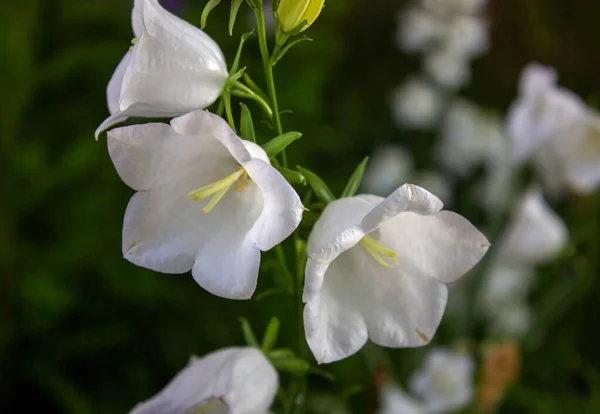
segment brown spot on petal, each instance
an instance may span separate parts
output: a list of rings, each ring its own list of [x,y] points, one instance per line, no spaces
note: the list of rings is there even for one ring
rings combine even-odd
[[[416,327],[416,332],[422,340],[428,343],[432,340],[428,337],[422,332],[417,328]]]

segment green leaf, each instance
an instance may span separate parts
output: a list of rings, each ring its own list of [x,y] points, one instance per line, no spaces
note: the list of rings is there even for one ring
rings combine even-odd
[[[328,204],[334,200],[335,198],[329,187],[325,184],[323,180],[314,173],[302,167],[297,166],[298,171],[303,174],[309,184],[313,190],[315,194],[323,203]]]
[[[300,138],[303,135],[299,132],[292,131],[278,136],[274,138],[262,146],[268,157],[271,158],[275,156],[283,150],[294,141]]]
[[[261,348],[265,354],[270,351],[276,343],[279,331],[280,325],[278,318],[272,317],[269,322],[264,334]]]
[[[301,42],[306,41],[310,41],[314,40],[305,36],[303,37],[295,40],[289,43],[283,48],[275,55],[273,57],[271,62],[272,66],[275,66],[280,59],[294,46]]]
[[[246,318],[240,317],[239,319],[241,326],[244,339],[247,344],[248,345],[253,347],[260,348],[260,346],[248,321]]]
[[[367,155],[363,160],[357,167],[350,178],[341,196],[342,198],[347,197],[351,197],[356,194],[361,183],[365,168],[369,158]]]
[[[282,167],[276,167],[277,169],[289,183],[294,184],[300,184],[305,185],[306,183],[306,178],[300,173],[299,172]]]
[[[252,80],[247,72],[243,74],[243,79],[246,85],[262,98],[266,101],[269,101],[268,95]]]
[[[209,1],[206,5],[201,15],[201,27],[203,30],[206,25],[206,21],[209,14],[221,1],[222,0],[209,0]]]
[[[241,78],[246,69],[246,67],[243,67],[236,72],[232,74],[230,74],[227,83],[228,81],[229,86],[231,86],[235,84],[237,80]]]
[[[232,0],[230,12],[229,27],[229,35],[231,36],[233,33],[233,29],[238,11],[240,6],[244,0]]]
[[[270,351],[268,354],[269,359],[275,360],[276,359],[294,358],[295,356],[294,352],[290,349],[284,348],[281,348]]]
[[[231,79],[231,74],[237,73],[242,52],[245,43],[248,38],[253,35],[253,32],[247,32],[249,33],[245,33],[241,36],[237,51],[235,56],[234,61],[230,70],[230,77]]]
[[[252,117],[249,108],[242,102],[240,102],[241,112],[240,129],[241,137],[246,140],[256,142],[255,132]]]

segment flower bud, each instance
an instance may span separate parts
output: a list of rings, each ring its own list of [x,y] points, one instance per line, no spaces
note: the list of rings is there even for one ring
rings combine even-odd
[[[279,17],[281,29],[285,33],[289,33],[295,30],[302,31],[306,29],[315,21],[324,5],[324,0],[281,0],[278,7],[277,12]],[[307,24],[302,25],[303,21]]]

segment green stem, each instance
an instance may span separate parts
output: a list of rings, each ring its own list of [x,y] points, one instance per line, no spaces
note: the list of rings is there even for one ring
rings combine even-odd
[[[269,118],[273,119],[273,112],[271,108],[267,102],[259,95],[247,86],[242,83],[238,81],[233,82],[234,89],[230,92],[234,95],[243,97],[254,100],[262,107],[269,117]]]
[[[277,135],[283,135],[283,130],[280,117],[273,73],[273,69],[267,43],[264,15],[262,7],[257,7],[255,11],[257,19],[258,33],[260,50],[261,54],[268,94],[270,99],[273,110],[273,117]],[[284,149],[282,152],[282,163],[283,167],[287,168],[287,157]]]

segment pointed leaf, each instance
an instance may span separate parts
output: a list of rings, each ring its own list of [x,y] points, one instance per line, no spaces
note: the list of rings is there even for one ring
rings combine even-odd
[[[255,132],[252,117],[249,108],[242,102],[240,102],[241,112],[240,129],[241,137],[246,140],[256,142]]]
[[[241,326],[244,339],[247,344],[248,345],[253,347],[260,348],[260,346],[248,321],[246,318],[240,317],[239,319]]]
[[[292,131],[278,136],[274,138],[262,146],[268,157],[271,158],[275,156],[283,150],[294,141],[300,138],[303,135],[299,132]]]
[[[245,43],[248,38],[253,35],[253,32],[247,32],[249,33],[245,33],[241,36],[237,51],[235,56],[234,61],[230,70],[230,75],[236,73],[237,73],[242,52]]]
[[[294,46],[301,42],[306,41],[311,41],[314,39],[309,38],[305,36],[305,37],[300,38],[293,41],[288,44],[277,53],[277,55],[272,57],[272,65],[275,66],[278,61]]]
[[[244,83],[257,94],[266,101],[268,102],[269,100],[268,95],[252,80],[247,72],[245,72],[243,76]]]
[[[367,155],[363,160],[357,167],[350,178],[342,194],[341,198],[347,197],[351,197],[356,194],[360,186],[365,169],[366,165],[368,161],[369,157]]]
[[[279,332],[280,323],[277,317],[272,317],[267,327],[263,339],[261,348],[265,354],[270,351],[276,343]]]
[[[277,169],[290,184],[300,184],[305,185],[306,183],[306,178],[300,173],[299,172],[282,167],[276,167]]]
[[[209,0],[202,12],[201,17],[201,27],[203,30],[206,25],[206,21],[209,14],[221,1],[222,0]]]
[[[302,167],[298,166],[297,169],[303,174],[306,179],[308,183],[312,188],[315,194],[323,203],[327,204],[336,199],[335,198],[329,187],[325,184],[323,180],[314,173]]]
[[[232,0],[230,12],[229,27],[229,35],[231,36],[233,33],[233,29],[238,11],[240,6],[244,0]]]

